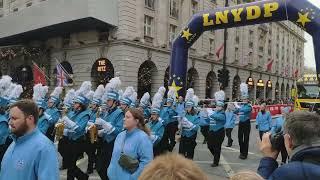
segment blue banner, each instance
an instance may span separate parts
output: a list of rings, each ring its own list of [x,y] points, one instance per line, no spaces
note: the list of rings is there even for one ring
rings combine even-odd
[[[316,65],[318,77],[320,77],[320,9],[316,7],[307,0],[267,0],[227,7],[219,8],[213,10],[205,11],[198,13],[193,16],[173,43],[171,55],[169,84],[177,90],[180,95],[184,95],[186,88],[187,65],[188,57],[188,50],[193,44],[202,34],[205,31],[212,30],[235,27],[272,22],[288,20],[291,21],[313,36],[313,39],[315,51]]]

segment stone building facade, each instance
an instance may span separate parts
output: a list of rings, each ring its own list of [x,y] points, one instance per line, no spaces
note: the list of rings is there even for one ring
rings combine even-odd
[[[193,14],[203,10],[212,9],[223,6],[224,0],[83,0],[66,2],[62,0],[0,0],[0,26],[6,25],[8,32],[10,28],[25,29],[18,32],[0,33],[0,45],[7,46],[14,46],[21,43],[30,46],[41,46],[45,51],[44,56],[36,59],[20,57],[5,62],[1,68],[2,74],[11,74],[18,73],[17,68],[23,66],[31,66],[33,60],[44,68],[47,74],[51,78],[50,85],[55,86],[55,69],[57,62],[62,62],[71,76],[70,87],[78,87],[82,81],[88,80],[93,81],[96,87],[99,83],[104,83],[114,76],[120,76],[123,83],[123,87],[132,86],[138,90],[140,95],[147,90],[153,94],[157,91],[158,87],[167,84],[170,56],[171,43]],[[246,82],[250,84],[250,98],[275,99],[286,98],[290,96],[290,91],[295,85],[295,79],[302,73],[304,65],[304,31],[288,21],[228,29],[227,52],[227,67],[230,72],[230,82],[225,91],[228,98],[233,99],[239,97],[239,82]],[[194,88],[197,95],[201,98],[211,98],[219,88],[217,77],[218,70],[222,68],[222,54],[216,55],[223,43],[223,29],[204,33],[191,48],[188,63],[188,74],[189,86]],[[56,14],[46,14],[41,17],[33,17],[33,23],[41,25],[33,25],[28,13],[33,12],[46,13],[46,9],[63,6]],[[74,6],[87,13],[81,14],[66,13],[68,6]],[[102,5],[108,5],[104,8],[117,10],[108,14],[103,14],[105,10]],[[228,0],[231,5],[240,2]],[[267,64],[272,63],[271,69],[267,69]],[[80,4],[87,2],[87,7]],[[66,16],[68,20],[64,20],[62,16]],[[54,18],[58,20],[52,22]]]

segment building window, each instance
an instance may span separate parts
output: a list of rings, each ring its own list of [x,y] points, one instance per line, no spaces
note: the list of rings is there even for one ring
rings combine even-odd
[[[178,4],[177,0],[171,0],[169,1],[170,5],[169,3],[170,9],[170,16],[176,18],[178,18],[179,9],[178,8]]]
[[[3,0],[0,0],[0,8],[3,8]]]
[[[235,51],[235,59],[238,60],[239,60],[239,50],[236,46]]]
[[[214,39],[209,39],[209,43],[210,47],[209,46],[210,50],[209,48],[209,53],[214,53],[215,49]]]
[[[154,0],[145,0],[145,6],[149,8],[154,9]]]
[[[152,37],[152,33],[153,19],[152,17],[145,15],[144,22],[144,35],[147,36]]]
[[[177,26],[173,25],[170,24],[169,31],[169,43],[171,44],[173,41],[176,35]]]
[[[194,0],[192,2],[192,14],[196,14],[198,11],[198,2]]]

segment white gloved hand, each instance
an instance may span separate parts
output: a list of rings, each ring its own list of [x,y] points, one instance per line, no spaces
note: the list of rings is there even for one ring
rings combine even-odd
[[[48,121],[52,121],[52,119],[51,115],[47,114],[49,113],[44,112],[44,116],[45,116],[47,120],[48,118]]]
[[[75,131],[67,129],[64,129],[63,134],[64,136],[68,136],[68,134],[72,133],[76,132]]]
[[[100,129],[102,130],[98,130],[98,137],[103,137],[104,133],[104,129]]]
[[[90,121],[87,122],[87,127],[90,127],[94,125],[94,123]]]
[[[157,136],[152,134],[151,136],[150,134],[150,138],[153,144],[154,143],[155,143],[158,138]]]
[[[78,125],[76,123],[71,120],[67,117],[65,117],[67,116],[63,117],[64,125],[69,129],[76,129],[74,128]]]
[[[234,106],[238,109],[240,109],[240,105],[236,102],[235,101]]]

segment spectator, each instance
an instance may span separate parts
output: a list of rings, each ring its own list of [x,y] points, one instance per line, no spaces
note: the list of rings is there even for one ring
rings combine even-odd
[[[171,153],[172,154],[168,154],[164,155],[158,157],[147,166],[144,170],[139,178],[139,180],[205,180],[209,179],[207,177],[197,165],[192,161],[187,159],[180,155]]]
[[[260,175],[255,172],[251,171],[247,170],[249,171],[242,171],[237,173],[230,177],[230,180],[263,180],[263,179]]]
[[[10,107],[10,119],[9,123],[12,133],[13,141],[7,150],[2,160],[0,176],[0,180],[5,180],[9,179],[13,180],[24,179],[32,180],[36,179],[57,180],[59,175],[58,160],[57,152],[53,143],[37,129],[38,113],[38,106],[31,100],[23,100],[17,102]]]
[[[320,179],[320,122],[320,116],[314,113],[307,112],[303,111],[296,111],[287,115],[284,127],[284,142],[288,153],[291,158],[290,162],[278,168],[278,164],[276,160],[278,156],[279,152],[272,147],[270,140],[270,133],[265,133],[260,144],[260,151],[262,152],[264,157],[261,159],[259,167],[258,172],[263,178],[268,179]]]

